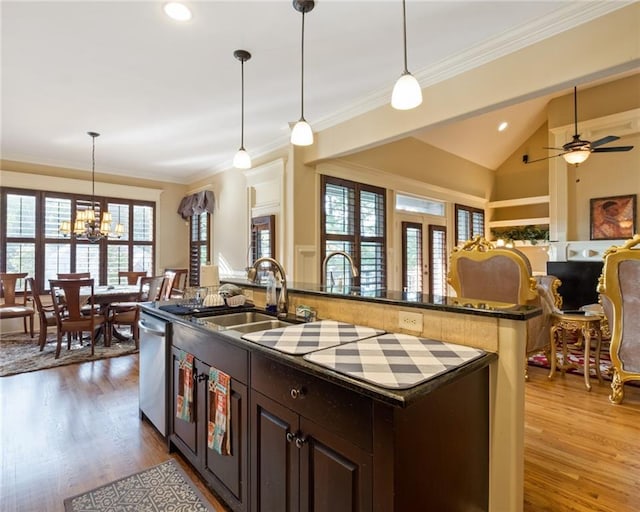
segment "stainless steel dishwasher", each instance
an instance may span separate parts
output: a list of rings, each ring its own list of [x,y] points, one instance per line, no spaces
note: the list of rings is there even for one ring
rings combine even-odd
[[[159,317],[153,315],[144,310],[140,314],[139,325],[139,409],[141,419],[147,418],[165,438],[168,430],[167,403],[168,362],[166,353],[169,348],[171,330],[171,323]]]

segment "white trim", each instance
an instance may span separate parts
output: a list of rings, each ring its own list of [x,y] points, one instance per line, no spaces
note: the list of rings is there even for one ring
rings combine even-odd
[[[510,207],[527,205],[548,203],[550,198],[549,195],[545,195],[541,196],[529,197],[523,198],[506,200],[494,201],[489,202],[487,205],[488,208],[495,208]]]
[[[8,187],[74,194],[91,195],[91,180],[84,180],[10,171],[0,170],[0,181],[3,187]],[[158,203],[163,190],[159,189],[95,181],[96,195],[100,197],[108,197],[144,201],[152,201]]]
[[[528,218],[518,219],[499,221],[490,221],[488,224],[489,228],[502,227],[506,227],[526,225],[530,225],[549,224],[551,218],[547,217],[541,217],[537,218]]]

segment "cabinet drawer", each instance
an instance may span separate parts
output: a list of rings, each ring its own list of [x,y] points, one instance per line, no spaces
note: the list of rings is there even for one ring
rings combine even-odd
[[[248,384],[248,355],[247,351],[231,344],[222,336],[215,333],[203,331],[176,323],[174,327],[172,342],[174,347],[192,354],[199,359],[230,375],[233,379]]]
[[[334,384],[279,363],[254,352],[251,356],[251,376],[252,388],[259,392],[342,437],[370,453],[372,452],[372,400]]]

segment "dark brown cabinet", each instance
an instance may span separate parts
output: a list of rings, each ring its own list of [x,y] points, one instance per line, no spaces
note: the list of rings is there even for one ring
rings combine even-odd
[[[172,364],[172,377],[170,433],[169,437],[170,447],[176,447],[199,472],[212,489],[219,494],[231,509],[244,512],[248,510],[248,398],[246,382],[248,371],[247,351],[229,345],[223,340],[217,339],[211,334],[177,324],[174,331],[173,347],[171,352]],[[230,429],[231,455],[221,455],[207,446],[207,434],[210,403],[208,389],[208,376],[211,365],[231,376],[231,391],[230,400],[231,412]],[[179,389],[179,364],[181,350],[194,355],[194,366],[193,421],[188,422],[176,416],[176,399]]]
[[[370,415],[371,410],[369,400],[364,400],[356,394],[253,353],[252,360],[251,424],[252,508],[254,512],[286,511],[317,512],[351,512],[371,510],[372,461],[371,444],[367,452],[352,440],[341,437],[339,433],[347,432],[352,421],[344,406],[355,405],[352,413]],[[350,436],[362,443],[364,436],[352,431]],[[353,394],[340,405],[336,400]]]

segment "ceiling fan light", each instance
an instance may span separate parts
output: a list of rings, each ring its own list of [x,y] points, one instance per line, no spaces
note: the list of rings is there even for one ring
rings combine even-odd
[[[401,110],[407,110],[412,109],[418,106],[422,103],[422,90],[416,78],[410,73],[405,73],[398,79],[393,88],[391,104],[394,109]]]
[[[590,150],[582,149],[578,150],[571,151],[562,155],[562,156],[567,163],[573,165],[577,165],[582,163],[587,160],[590,154]]]
[[[233,160],[233,167],[240,169],[250,169],[252,165],[251,158],[247,151],[243,148],[240,148],[236,153]]]
[[[291,135],[291,144],[299,146],[308,146],[313,144],[314,140],[313,132],[310,125],[304,119],[300,119],[294,126]]]

